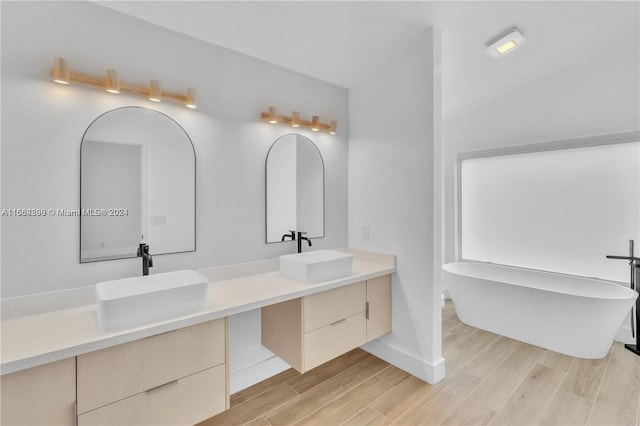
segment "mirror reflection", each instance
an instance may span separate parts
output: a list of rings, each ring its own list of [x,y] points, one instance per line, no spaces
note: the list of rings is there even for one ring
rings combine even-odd
[[[290,235],[292,231],[306,232],[306,238],[317,238],[324,237],[324,165],[322,157],[316,145],[307,137],[297,134],[289,134],[281,137],[274,142],[269,151],[266,162],[266,243],[281,242],[284,235]]]
[[[195,251],[195,152],[190,138],[181,126],[169,117],[159,112],[140,107],[125,107],[107,112],[96,119],[87,129],[82,139],[81,148],[80,263],[135,257],[140,243],[149,244],[152,255],[191,251]]]

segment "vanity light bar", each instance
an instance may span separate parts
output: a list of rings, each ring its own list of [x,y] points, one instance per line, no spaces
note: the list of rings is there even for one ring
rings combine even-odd
[[[262,120],[273,124],[280,123],[292,126],[293,127],[302,127],[311,129],[313,131],[322,131],[334,135],[336,134],[337,124],[337,120],[331,120],[329,124],[324,124],[320,122],[319,116],[313,116],[311,121],[304,120],[300,118],[299,112],[292,112],[292,116],[279,116],[277,113],[277,108],[273,106],[269,106],[268,112],[262,112],[261,117]]]
[[[67,61],[62,58],[54,58],[54,63],[52,71],[52,78],[54,82],[68,85],[72,83],[76,83],[104,90],[110,93],[125,93],[142,97],[157,102],[166,101],[181,104],[193,109],[197,108],[196,101],[196,92],[194,88],[188,88],[186,95],[167,92],[162,90],[160,84],[157,80],[151,80],[149,86],[141,86],[120,81],[117,71],[112,69],[107,69],[104,78],[87,74],[71,71]]]

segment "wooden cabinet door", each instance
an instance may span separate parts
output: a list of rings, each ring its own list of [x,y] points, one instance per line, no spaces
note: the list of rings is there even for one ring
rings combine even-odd
[[[225,410],[226,377],[225,364],[217,366],[161,386],[77,416],[79,426],[106,425],[130,426],[147,425],[192,425],[209,418]]]
[[[128,397],[159,385],[184,377],[225,362],[226,354],[226,324],[224,318],[203,323],[78,356],[78,415]]]
[[[340,320],[328,325],[305,334],[304,339],[304,356],[305,362],[304,367],[305,371],[312,369],[357,347],[365,343],[366,339],[366,324],[364,311],[353,316]]]
[[[262,344],[272,351],[299,372],[303,373],[348,351],[365,343],[366,339],[366,322],[365,318],[366,298],[366,282],[363,281],[334,289],[264,307],[262,309]]]
[[[76,366],[75,357],[1,376],[1,399],[0,422],[3,426],[24,425],[68,425],[72,426],[75,424],[76,378],[75,374]]]
[[[304,332],[307,333],[346,318],[365,311],[366,299],[366,282],[360,282],[303,297],[304,326]]]
[[[385,334],[391,332],[391,275],[384,276],[368,280],[367,281],[367,341],[370,341]]]

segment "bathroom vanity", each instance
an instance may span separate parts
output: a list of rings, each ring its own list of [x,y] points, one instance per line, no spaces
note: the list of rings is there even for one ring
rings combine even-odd
[[[195,423],[212,416],[228,407],[228,396],[226,391],[227,337],[226,317],[143,339],[77,356],[77,403],[78,425],[122,424],[164,424]]]
[[[305,283],[285,277],[279,272],[277,259],[211,268],[197,271],[209,279],[208,299],[205,308],[192,314],[165,321],[123,330],[103,331],[98,327],[96,305],[92,304],[20,316],[2,321],[2,399],[0,415],[2,424],[50,424],[83,425],[106,424],[194,424],[229,408],[229,385],[227,316],[262,308],[263,343],[299,371],[306,371],[391,330],[391,275],[395,270],[395,256],[344,248],[354,255],[353,274],[340,279],[316,283]]]
[[[390,274],[357,283],[268,306],[262,308],[262,344],[276,354],[299,372],[303,373],[320,365],[348,351],[391,331],[391,279]]]

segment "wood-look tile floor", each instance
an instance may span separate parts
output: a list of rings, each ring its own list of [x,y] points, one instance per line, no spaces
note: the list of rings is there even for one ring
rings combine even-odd
[[[354,350],[305,374],[300,374],[291,369],[231,396],[231,409],[203,422],[199,426],[228,425],[360,425],[640,425],[640,358],[615,343],[606,358],[599,360],[585,360],[562,355],[465,325],[458,320],[451,302],[447,301],[443,314],[443,350],[446,361],[447,377],[436,385],[430,385],[359,349]]]

